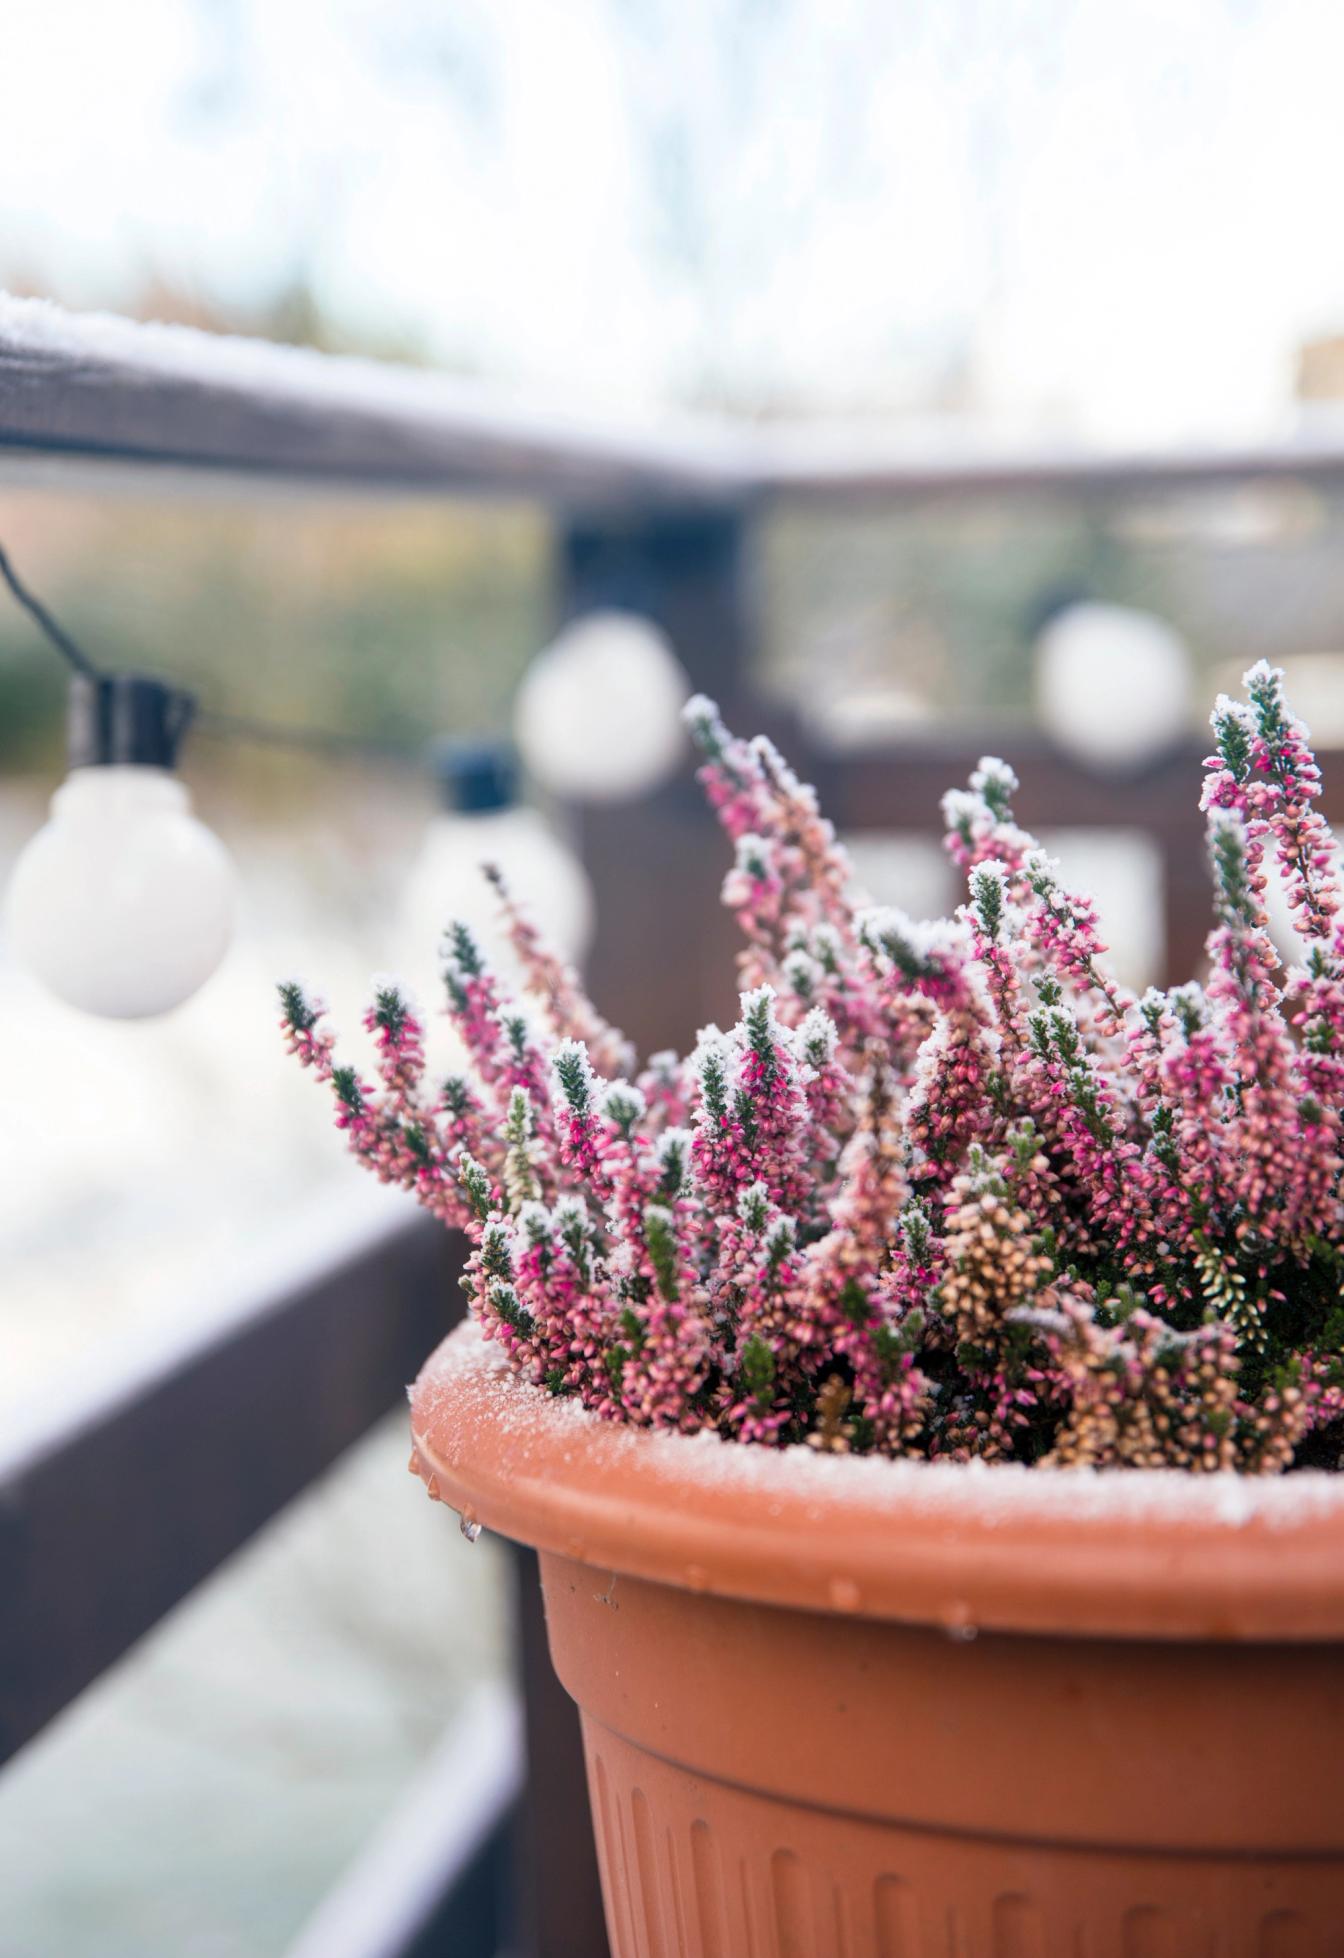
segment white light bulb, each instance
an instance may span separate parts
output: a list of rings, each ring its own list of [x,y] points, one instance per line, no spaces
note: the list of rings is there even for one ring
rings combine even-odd
[[[86,1012],[108,1018],[140,1018],[165,1013],[194,994],[216,968],[228,947],[234,910],[235,878],[231,860],[216,836],[193,816],[186,787],[165,769],[136,765],[77,767],[53,797],[49,822],[30,840],[17,861],[6,897],[6,930],[16,955],[57,997]]]
[[[691,686],[664,633],[637,614],[593,612],[569,625],[530,665],[518,692],[513,730],[532,777],[554,793],[577,800],[620,801],[643,794],[667,778],[679,765],[686,747],[680,712]]]
[[[1039,714],[1043,726],[1064,748],[1088,764],[1102,768],[1136,767],[1173,746],[1190,727],[1191,663],[1186,643],[1171,627],[1152,614],[1118,606],[1085,603],[1068,607],[1049,622],[1036,644],[1036,668]]]
[[[401,921],[408,957],[419,970],[430,970],[448,923],[459,919],[470,927],[490,962],[516,983],[517,965],[500,923],[498,896],[482,873],[482,864],[497,864],[510,891],[546,940],[573,964],[581,959],[591,936],[594,910],[591,886],[582,865],[534,808],[515,806],[476,812],[445,811],[431,819],[404,889]]]

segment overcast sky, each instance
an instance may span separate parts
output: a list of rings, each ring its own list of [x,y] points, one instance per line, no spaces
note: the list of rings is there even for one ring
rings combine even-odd
[[[226,303],[251,304],[301,269],[335,316],[356,330],[412,336],[438,357],[612,402],[704,397],[842,408],[903,405],[966,393],[1002,420],[1137,440],[1254,432],[1289,414],[1295,348],[1303,336],[1344,328],[1339,184],[1344,180],[1344,8],[1323,0],[555,0],[6,0],[0,86],[0,273],[79,304],[125,304],[152,273]]]

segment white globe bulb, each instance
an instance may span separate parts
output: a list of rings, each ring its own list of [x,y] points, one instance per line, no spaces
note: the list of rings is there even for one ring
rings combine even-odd
[[[642,795],[668,777],[680,763],[686,746],[680,711],[691,687],[664,634],[645,618],[613,611],[591,613],[571,624],[532,662],[520,686],[513,725],[518,746],[533,777],[556,794],[576,800],[619,801]]]
[[[1152,614],[1117,606],[1083,603],[1060,612],[1041,633],[1035,651],[1040,722],[1061,746],[1088,764],[1103,768],[1136,767],[1177,743],[1190,726],[1191,662],[1185,642],[1171,627]]]
[[[230,857],[214,834],[192,815],[189,795],[180,781],[162,769],[132,765],[107,765],[77,768],[53,797],[50,820],[30,841],[18,859],[6,897],[6,929],[16,955],[57,997],[86,1012],[107,1018],[140,1018],[165,1013],[194,994],[216,968],[228,947],[234,911],[235,877]]]
[[[438,946],[450,921],[460,920],[470,927],[489,960],[513,982],[517,977],[517,965],[500,922],[498,897],[482,873],[482,864],[497,864],[510,891],[548,942],[573,964],[581,959],[591,936],[595,908],[590,882],[580,862],[534,808],[512,806],[480,812],[445,811],[431,820],[403,891],[401,928],[413,970],[434,972]]]

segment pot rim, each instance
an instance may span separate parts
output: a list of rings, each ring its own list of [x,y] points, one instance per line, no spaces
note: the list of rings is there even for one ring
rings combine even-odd
[[[608,1571],[751,1602],[940,1627],[953,1636],[973,1637],[979,1629],[1041,1634],[1267,1642],[1344,1640],[1344,1476],[1312,1471],[1262,1478],[1167,1471],[1040,1469],[821,1455],[803,1446],[779,1449],[621,1426],[528,1383],[469,1321],[439,1345],[411,1390],[412,1466],[434,1495],[473,1521],[524,1544]]]

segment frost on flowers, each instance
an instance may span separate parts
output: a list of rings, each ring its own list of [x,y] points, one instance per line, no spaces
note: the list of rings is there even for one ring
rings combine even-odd
[[[653,1055],[644,1071],[493,875],[528,986],[524,1003],[509,998],[465,926],[451,925],[443,946],[445,999],[471,1068],[444,1081],[426,1077],[423,1020],[401,987],[380,981],[364,1021],[374,1053],[368,1075],[338,1061],[324,1009],[293,981],[280,988],[288,1047],[329,1089],[352,1151],[383,1180],[402,1185],[471,1244],[464,1282],[481,1325],[529,1379],[613,1419],[764,1444],[949,1459],[1270,1472],[1340,1464],[1344,1449],[1344,1253],[1340,1177],[1344,1135],[1344,929],[1334,843],[1319,812],[1320,774],[1275,670],[1248,672],[1245,701],[1218,700],[1204,790],[1213,899],[1206,980],[1134,998],[1111,976],[1094,909],[1013,819],[1013,771],[991,757],[944,800],[948,851],[967,881],[955,918],[932,926],[865,904],[816,798],[768,742],[739,740],[702,697],[686,713],[704,757],[700,778],[732,847],[723,894],[743,932],[736,1023],[704,1028],[688,1055]],[[1271,866],[1282,876],[1305,952],[1285,974],[1266,931],[1265,888]]]

